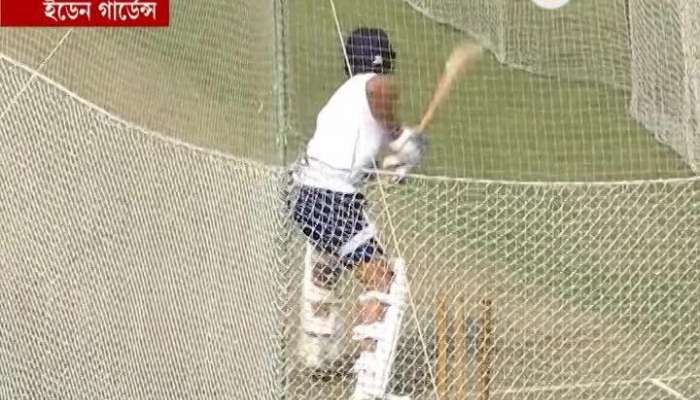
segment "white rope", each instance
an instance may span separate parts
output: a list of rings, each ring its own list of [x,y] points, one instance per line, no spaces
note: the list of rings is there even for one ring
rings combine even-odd
[[[341,28],[337,12],[335,5],[334,0],[329,0],[333,15],[335,23],[336,29],[344,57],[348,72],[352,77],[353,73],[345,45]]]
[[[0,114],[0,121],[7,115],[9,111],[17,102],[21,96],[29,87],[36,79],[39,75],[41,71],[54,55],[57,51],[64,43],[74,30],[72,27],[70,30],[63,35],[56,45],[47,56],[39,65],[34,71],[31,76],[28,80],[19,91],[15,94],[10,102]]]
[[[135,130],[142,134],[157,138],[159,140],[171,145],[187,149],[216,159],[232,161],[247,166],[259,168],[272,173],[279,173],[285,171],[284,167],[267,164],[253,159],[240,156],[236,156],[214,149],[205,148],[165,134],[158,131],[153,131],[129,121],[123,117],[114,113],[108,111],[94,103],[82,97],[58,82],[19,61],[12,58],[5,54],[0,53],[0,60],[8,63],[15,67],[35,75],[37,79],[58,90],[69,98],[79,103],[105,118],[103,122],[111,126]]]
[[[410,306],[412,310],[413,318],[416,324],[419,338],[422,346],[426,364],[436,398],[440,398],[437,389],[437,382],[430,360],[427,343],[418,316],[417,309],[414,302],[410,287],[410,281],[406,275],[406,289]],[[399,256],[403,253],[400,250],[396,230],[390,215],[388,203],[386,199],[386,195],[381,178],[378,175],[377,184],[379,190],[382,203],[387,213],[387,221],[389,226],[390,236],[395,251]],[[333,15],[339,40],[345,59],[349,74],[353,75],[347,52],[343,38],[342,31],[336,8],[333,0],[329,0]],[[380,171],[374,159],[374,173]],[[397,341],[400,332],[395,332],[393,340]]]
[[[658,387],[662,389],[672,396],[679,400],[688,400],[686,397],[679,392],[672,388],[668,385],[658,379],[650,379],[649,382]]]

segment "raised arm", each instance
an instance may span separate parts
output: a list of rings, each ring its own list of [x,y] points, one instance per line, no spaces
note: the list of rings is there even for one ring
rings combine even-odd
[[[424,148],[424,143],[421,137],[411,128],[402,126],[397,113],[399,94],[392,76],[378,75],[367,82],[367,97],[373,117],[384,126],[389,137],[387,148],[390,153],[383,159],[382,168],[394,171],[397,175],[395,181],[402,182],[405,176],[420,164]]]

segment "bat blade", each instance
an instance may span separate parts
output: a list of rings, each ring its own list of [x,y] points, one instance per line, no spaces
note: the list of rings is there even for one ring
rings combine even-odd
[[[451,89],[458,78],[467,74],[473,71],[475,66],[481,58],[482,52],[482,48],[478,44],[472,43],[464,43],[454,48],[445,64],[445,70],[436,88],[433,96],[422,118],[418,128],[418,132],[422,133],[432,121],[438,108],[444,103]]]

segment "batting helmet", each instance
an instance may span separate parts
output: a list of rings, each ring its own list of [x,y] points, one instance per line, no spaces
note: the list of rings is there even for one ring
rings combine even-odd
[[[356,74],[372,72],[377,73],[390,73],[392,68],[392,61],[396,58],[396,54],[390,44],[387,33],[383,30],[379,28],[372,28],[362,27],[354,30],[347,39],[345,45],[347,60],[345,67],[345,71],[348,76]],[[349,72],[347,63],[349,63],[350,70]]]

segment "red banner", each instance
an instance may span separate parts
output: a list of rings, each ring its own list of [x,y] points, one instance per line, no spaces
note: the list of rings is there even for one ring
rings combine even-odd
[[[7,27],[163,27],[169,25],[169,0],[0,0],[0,26]]]

